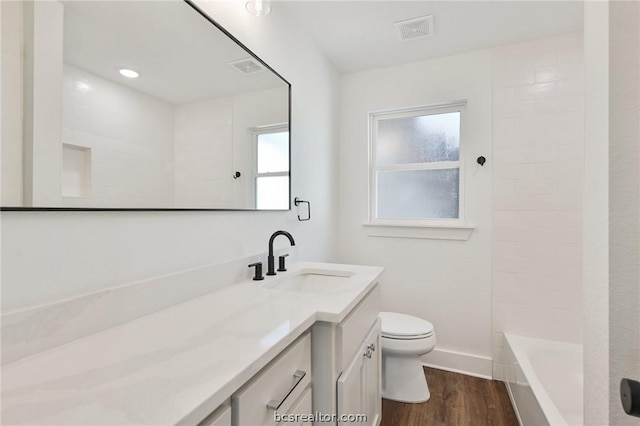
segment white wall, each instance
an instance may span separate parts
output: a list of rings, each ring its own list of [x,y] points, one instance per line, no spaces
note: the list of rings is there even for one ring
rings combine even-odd
[[[1,202],[3,206],[21,206],[23,201],[22,172],[22,137],[22,49],[22,2],[1,2],[2,20],[1,25],[2,37],[1,54],[2,76],[0,93],[1,97],[1,123],[2,129],[1,142]]]
[[[434,324],[438,340],[437,349],[424,359],[427,363],[487,376],[491,375],[491,345],[490,341],[491,297],[490,253],[491,243],[491,118],[491,52],[486,50],[439,59],[344,75],[342,79],[341,103],[340,188],[339,255],[342,262],[385,266],[387,271],[381,276],[383,310],[403,312],[427,319]],[[476,227],[468,241],[451,241],[427,239],[370,237],[363,226],[368,216],[368,113],[375,111],[456,101],[467,99],[466,138],[460,142],[465,168],[465,200],[467,221]],[[480,155],[487,155],[488,163],[481,169],[474,160]]]
[[[584,234],[583,269],[584,303],[584,399],[584,421],[586,425],[609,425],[609,241],[609,73],[609,2],[585,2],[585,20],[584,33],[585,41],[585,171],[584,214],[583,230]]]
[[[585,207],[584,293],[585,297],[584,381],[585,425],[613,424],[617,425],[638,424],[638,419],[627,416],[622,409],[619,392],[620,380],[625,377],[638,380],[640,371],[640,151],[638,143],[640,131],[640,6],[637,2],[587,2],[585,6],[586,104],[586,134],[585,159],[588,172],[586,176]]]
[[[116,83],[77,67],[65,63],[63,76],[62,105],[62,143],[91,149],[91,191],[86,199],[63,199],[63,205],[68,206],[114,208],[156,208],[160,206],[173,207],[173,145],[174,133],[172,105],[156,98]]]
[[[287,16],[274,3],[272,15],[259,20],[245,12],[242,2],[198,2],[203,9],[288,80],[293,85],[292,114],[292,194],[312,201],[314,217],[310,222],[297,222],[297,212],[170,212],[2,212],[2,307],[5,312],[50,301],[98,290],[131,281],[211,263],[221,262],[266,251],[269,234],[278,229],[289,229],[296,239],[299,259],[332,260],[332,250],[336,245],[336,202],[337,182],[333,166],[336,159],[336,134],[338,79],[334,69],[299,29],[292,26],[295,20]]]
[[[62,146],[61,142],[62,130],[61,109],[63,65],[63,27],[64,9],[62,4],[56,1],[22,2],[24,19],[23,26],[23,113],[23,206],[61,205],[60,190],[61,186]]]
[[[610,327],[610,372],[609,425],[638,425],[640,419],[627,416],[621,408],[619,390],[620,380],[625,377],[640,381],[640,2],[612,1],[609,7],[609,117],[609,219],[610,244],[609,248],[610,274],[609,299]]]
[[[582,343],[582,200],[584,173],[584,117],[583,38],[581,33],[542,39],[495,48],[493,52],[493,121],[494,125],[493,224],[493,348],[494,378],[503,378],[503,346],[502,333],[507,332],[527,336],[578,343]]]

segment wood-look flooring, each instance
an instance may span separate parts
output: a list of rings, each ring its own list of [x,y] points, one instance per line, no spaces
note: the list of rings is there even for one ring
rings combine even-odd
[[[483,379],[429,368],[424,368],[431,394],[430,400],[420,404],[409,404],[396,402],[383,399],[381,426],[453,426],[457,425],[482,426],[517,426],[518,422],[514,411],[511,405],[504,382]]]

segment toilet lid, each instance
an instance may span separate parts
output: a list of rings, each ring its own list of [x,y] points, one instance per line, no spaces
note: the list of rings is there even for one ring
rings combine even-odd
[[[392,312],[380,312],[381,321],[382,336],[393,336],[406,337],[413,336],[425,337],[433,334],[434,329],[432,324],[425,320],[409,315]]]

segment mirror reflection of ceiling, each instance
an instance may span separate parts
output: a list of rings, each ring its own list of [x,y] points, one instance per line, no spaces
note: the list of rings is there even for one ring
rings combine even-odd
[[[283,86],[283,82],[267,70],[245,75],[227,63],[247,58],[251,56],[182,1],[155,1],[151,8],[148,1],[70,1],[62,1],[65,7],[64,24],[64,61],[105,78],[173,104],[192,102]],[[131,69],[140,73],[140,78],[128,79],[118,74],[121,68]]]

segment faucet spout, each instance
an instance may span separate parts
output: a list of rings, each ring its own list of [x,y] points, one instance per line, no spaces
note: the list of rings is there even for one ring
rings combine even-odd
[[[287,237],[291,245],[291,246],[295,246],[295,241],[292,235],[288,232],[283,230],[275,231],[271,236],[269,240],[268,265],[268,270],[266,274],[271,276],[276,275],[275,268],[275,264],[273,252],[273,245],[275,238],[281,235]]]

